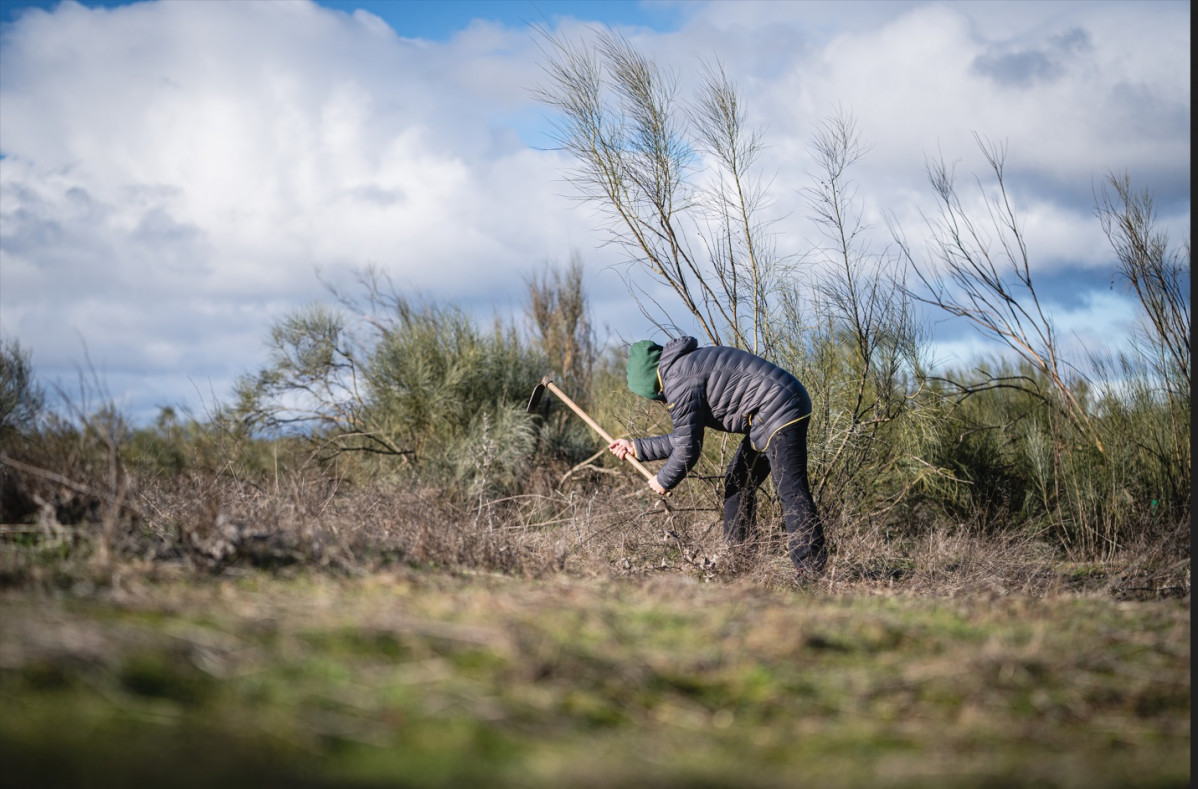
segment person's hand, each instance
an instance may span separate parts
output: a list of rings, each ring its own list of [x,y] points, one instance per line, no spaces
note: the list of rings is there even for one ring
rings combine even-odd
[[[654,476],[647,481],[652,490],[663,496],[667,494],[667,490],[659,483],[656,476]]]
[[[621,460],[623,460],[630,455],[635,457],[635,449],[633,444],[629,439],[615,439],[609,446],[609,450]]]

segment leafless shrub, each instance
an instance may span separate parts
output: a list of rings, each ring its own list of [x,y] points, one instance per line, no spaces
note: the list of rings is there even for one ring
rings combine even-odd
[[[928,220],[933,262],[915,261],[899,230],[891,228],[921,288],[908,290],[914,298],[972,324],[981,334],[1013,350],[1018,367],[980,365],[970,374],[953,373],[933,379],[939,393],[952,405],[947,414],[963,414],[962,404],[981,395],[998,408],[961,426],[961,439],[976,429],[1002,432],[1006,444],[997,452],[1019,467],[1026,496],[1010,506],[1023,511],[1025,522],[1045,521],[1062,546],[1077,558],[1111,556],[1140,531],[1168,527],[1174,517],[1189,517],[1189,308],[1181,283],[1188,277],[1188,240],[1183,254],[1170,249],[1166,238],[1154,228],[1151,198],[1132,193],[1128,179],[1109,178],[1115,196],[1104,189],[1097,211],[1118,258],[1120,270],[1140,299],[1145,319],[1140,364],[1095,356],[1090,374],[1066,357],[1034,281],[1032,259],[1005,176],[1006,148],[976,137],[992,176],[988,186],[978,179],[984,210],[968,209],[955,183],[953,171],[943,160],[929,164],[929,179],[939,202],[938,215]]]
[[[1121,356],[1115,364],[1099,361],[1099,370],[1106,378],[1108,395],[1101,404],[1118,441],[1132,446],[1151,459],[1148,477],[1154,478],[1156,490],[1151,498],[1169,497],[1180,511],[1188,513],[1192,474],[1191,427],[1191,366],[1190,243],[1187,236],[1178,249],[1157,226],[1151,194],[1132,190],[1130,177],[1111,174],[1097,198],[1097,215],[1115,253],[1119,273],[1136,296],[1141,306],[1141,321],[1130,356]],[[1166,418],[1144,419],[1140,414],[1158,412],[1163,408]]]
[[[775,320],[772,344],[782,365],[798,374],[814,395],[811,438],[816,497],[824,509],[838,513],[846,508],[860,518],[875,519],[905,503],[912,491],[934,478],[951,479],[945,471],[926,461],[928,442],[937,413],[929,398],[917,399],[923,380],[923,331],[913,309],[899,255],[890,249],[874,250],[868,245],[862,205],[851,172],[868,151],[850,114],[842,110],[821,121],[810,145],[817,170],[802,194],[819,236],[805,260],[817,264],[817,279],[808,287],[794,279],[782,292],[780,316]]]
[[[545,32],[546,82],[536,93],[542,102],[560,113],[556,139],[576,162],[568,177],[581,199],[596,208],[610,233],[610,242],[628,252],[629,267],[670,290],[709,342],[764,352],[767,339],[768,299],[778,266],[763,210],[766,195],[756,163],[761,147],[759,135],[749,128],[735,88],[719,64],[704,66],[704,79],[691,102],[680,99],[676,76],[647,57],[622,35],[605,30],[596,33],[593,44],[579,44]],[[661,327],[672,325],[671,310],[660,305],[638,277],[625,279],[643,313]]]
[[[1166,234],[1157,228],[1151,193],[1133,191],[1129,176],[1109,174],[1106,185],[1097,196],[1097,215],[1116,255],[1119,271],[1139,300],[1147,325],[1143,327],[1142,348],[1171,399],[1188,401],[1191,389],[1191,320],[1189,299],[1186,291],[1190,274],[1190,242],[1186,237],[1180,249],[1172,247]]]
[[[898,228],[891,228],[910,269],[923,287],[908,289],[912,297],[950,315],[965,319],[985,336],[1001,342],[1040,373],[1051,388],[1046,391],[1033,379],[1015,379],[993,384],[1017,388],[1041,400],[1102,451],[1102,443],[1091,416],[1075,385],[1082,376],[1062,355],[1055,329],[1041,302],[1031,274],[1031,258],[1017,212],[1008,189],[1005,176],[1006,150],[979,137],[974,137],[994,177],[993,191],[988,194],[979,178],[978,186],[986,200],[987,216],[977,220],[964,205],[951,168],[942,159],[928,164],[929,181],[940,203],[939,214],[927,220],[933,253],[940,269],[916,259]]]

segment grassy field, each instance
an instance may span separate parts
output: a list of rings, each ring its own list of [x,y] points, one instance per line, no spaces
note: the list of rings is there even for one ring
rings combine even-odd
[[[700,580],[677,574],[587,578],[561,574],[538,579],[497,574],[403,569],[340,576],[303,570],[289,575],[246,569],[207,579],[158,567],[94,589],[82,580],[59,592],[11,588],[0,597],[0,756],[5,786],[149,786],[826,787],[1188,787],[1190,783],[1190,599],[1130,601],[1085,594],[929,596],[864,586],[847,593]]]

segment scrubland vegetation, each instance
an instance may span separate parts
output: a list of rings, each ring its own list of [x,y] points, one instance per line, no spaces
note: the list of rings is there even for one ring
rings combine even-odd
[[[612,434],[668,432],[666,411],[625,391],[621,348],[603,348],[590,323],[579,260],[528,274],[526,323],[486,325],[454,306],[410,299],[378,272],[273,326],[266,364],[202,417],[164,409],[154,425],[132,425],[104,399],[102,381],[49,395],[31,373],[30,350],[5,340],[0,357],[0,749],[7,785],[567,786],[1189,786],[1190,720],[1190,404],[1189,241],[1177,248],[1155,228],[1151,199],[1112,174],[1095,204],[1120,274],[1142,305],[1143,331],[1129,352],[1065,359],[1039,297],[1004,175],[1004,151],[979,139],[992,167],[987,231],[965,210],[946,167],[928,169],[944,212],[926,227],[934,259],[922,261],[897,227],[891,253],[861,246],[850,168],[865,153],[849,116],[829,117],[812,142],[826,176],[804,195],[826,238],[811,251],[818,269],[791,268],[771,245],[753,164],[761,149],[719,68],[681,115],[653,63],[612,37],[591,58],[562,44],[551,67],[545,100],[563,114],[562,141],[580,163],[574,179],[630,253],[629,283],[664,283],[679,299],[657,316],[663,326],[689,321],[707,341],[745,346],[793,370],[812,392],[811,472],[832,555],[824,578],[795,587],[768,487],[755,543],[732,556],[721,542],[720,476],[736,440],[710,432],[697,472],[665,501],[611,457],[580,420],[549,398],[537,414],[524,413],[530,390],[547,371]],[[955,314],[1009,350],[970,370],[929,369],[921,307]],[[606,105],[597,61],[619,80],[621,103]],[[699,257],[681,239],[712,232]],[[694,182],[698,151],[711,166]]]

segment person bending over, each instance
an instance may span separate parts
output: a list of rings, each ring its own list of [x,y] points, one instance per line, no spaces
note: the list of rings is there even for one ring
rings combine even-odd
[[[648,484],[656,492],[663,495],[678,485],[692,469],[701,455],[705,428],[745,435],[726,470],[724,485],[724,537],[733,546],[746,542],[755,527],[757,489],[771,473],[782,505],[790,558],[800,579],[818,576],[825,568],[827,556],[823,530],[810,489],[807,467],[807,432],[813,405],[807,391],[793,374],[745,350],[723,346],[700,347],[696,338],[684,336],[667,342],[664,347],[646,339],[632,344],[627,359],[627,380],[631,392],[668,405],[674,431],[666,435],[613,441],[608,448],[622,461],[629,453],[641,461],[667,460]]]

